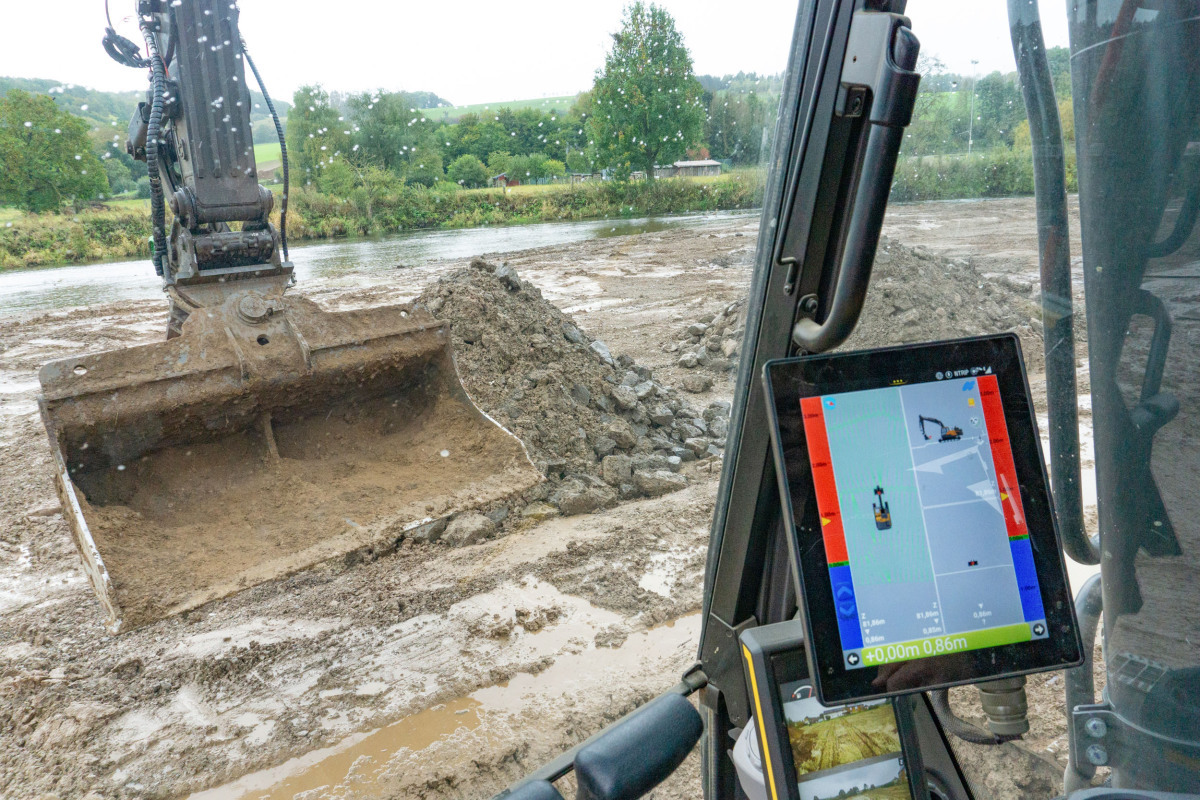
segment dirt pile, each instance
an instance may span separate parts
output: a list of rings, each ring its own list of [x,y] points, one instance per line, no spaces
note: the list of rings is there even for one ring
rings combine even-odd
[[[1012,275],[986,275],[971,258],[948,258],[921,247],[911,248],[881,236],[866,302],[855,332],[841,349],[848,350],[1012,331],[1020,336],[1029,369],[1040,369],[1042,365],[1040,309],[1038,303],[1038,286]],[[697,377],[684,380],[685,389],[705,384],[704,372],[727,375],[736,365],[744,333],[746,301],[742,299],[696,318],[682,329],[675,340],[662,348],[669,353],[679,353],[678,366],[697,371]]]
[[[593,339],[511,268],[477,259],[468,267],[446,276],[428,288],[415,302],[451,325],[452,346],[464,386],[477,405],[520,438],[548,482],[523,493],[518,502],[488,511],[486,515],[496,525],[590,512],[628,498],[663,495],[689,485],[684,463],[720,455],[726,432],[728,405],[717,403],[701,410],[681,399],[675,391],[656,381],[652,371],[624,355],[613,355],[603,341]],[[476,519],[475,528],[488,527]]]

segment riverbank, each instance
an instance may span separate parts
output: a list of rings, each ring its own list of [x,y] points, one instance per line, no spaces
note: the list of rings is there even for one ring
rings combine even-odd
[[[386,235],[411,230],[438,228],[450,229],[556,221],[578,221],[594,219],[623,219],[677,213],[748,209],[761,204],[762,184],[754,173],[740,172],[711,180],[665,179],[652,182],[601,182],[477,190],[432,190],[410,184],[382,194],[360,186],[342,197],[321,193],[307,186],[293,191],[289,203],[288,231],[291,242]],[[139,210],[104,208],[71,215],[25,215],[5,222],[0,229],[0,270],[47,266],[65,266],[150,256],[148,244],[152,234],[149,214]],[[278,225],[278,207],[273,217]]]

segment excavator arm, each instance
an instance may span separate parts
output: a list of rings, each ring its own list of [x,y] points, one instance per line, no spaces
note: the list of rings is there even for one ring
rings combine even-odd
[[[251,101],[244,62],[248,59],[239,31],[237,6],[222,0],[139,0],[137,10],[148,56],[134,65],[149,67],[150,79],[147,101],[138,106],[130,125],[126,149],[134,158],[147,161],[151,184],[155,265],[173,305],[168,337],[179,335],[183,320],[197,308],[221,303],[228,294],[248,288],[239,281],[254,280],[269,294],[280,294],[291,280],[292,268],[286,254],[286,231],[277,230],[269,220],[276,196],[259,182],[251,127]],[[286,183],[281,216],[281,229],[286,225]],[[274,109],[260,80],[260,86],[274,117]],[[281,148],[286,160],[286,144],[280,136]],[[110,27],[106,43],[116,34]],[[129,47],[113,49],[127,54]]]

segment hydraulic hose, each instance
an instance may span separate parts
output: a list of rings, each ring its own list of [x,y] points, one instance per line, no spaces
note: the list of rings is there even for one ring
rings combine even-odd
[[[289,188],[290,186],[288,156],[284,132],[278,115],[261,76],[249,53],[243,37],[241,44],[244,57],[255,77],[273,120],[280,146],[284,187],[281,200],[280,221],[280,231],[282,252],[284,261],[288,261],[287,226],[287,212]]]
[[[1021,737],[1015,736],[1000,736],[994,734],[958,717],[949,706],[949,689],[942,689],[929,692],[930,701],[944,729],[956,737],[969,743],[984,745],[997,745]]]
[[[1065,170],[1061,127],[1037,5],[1027,0],[1008,0],[1010,31],[1032,140],[1039,252],[1050,449],[1050,469],[1054,502],[1065,552],[1075,561],[1093,566],[1099,563],[1098,546],[1088,538],[1084,522],[1081,486],[1073,310]]]
[[[159,148],[161,138],[166,76],[165,68],[152,27],[148,20],[143,20],[140,26],[150,54],[149,60],[152,76],[151,108],[147,131],[146,151],[148,176],[150,181],[153,231],[155,245],[153,259],[156,274],[164,277],[164,264],[167,245],[165,231],[165,210],[160,169]]]

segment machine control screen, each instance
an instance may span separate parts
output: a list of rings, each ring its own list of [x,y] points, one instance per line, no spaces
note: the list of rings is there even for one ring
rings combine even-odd
[[[855,352],[814,355],[768,362],[764,374],[773,451],[797,596],[802,604],[810,671],[819,699],[828,706],[1075,665],[1082,656],[1031,396],[1016,336],[1000,335]]]
[[[844,661],[849,670],[1047,637],[1048,630],[996,375],[982,375],[803,398],[801,404],[821,530]]]

